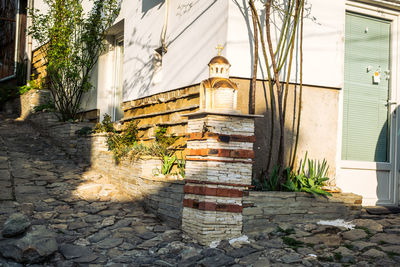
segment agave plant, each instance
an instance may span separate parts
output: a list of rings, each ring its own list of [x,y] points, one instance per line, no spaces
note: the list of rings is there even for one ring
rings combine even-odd
[[[292,172],[288,174],[286,182],[281,186],[285,187],[288,191],[301,191],[310,193],[318,195],[326,195],[330,196],[331,194],[320,187],[325,186],[325,183],[328,179],[327,174],[329,167],[325,158],[322,162],[310,159],[307,159],[308,153],[306,152],[304,160],[303,160],[298,174]],[[306,162],[307,164],[307,171],[306,168]]]

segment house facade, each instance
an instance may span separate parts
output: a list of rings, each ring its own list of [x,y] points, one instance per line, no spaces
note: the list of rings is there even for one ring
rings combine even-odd
[[[298,153],[298,163],[308,150],[309,157],[321,160],[327,159],[330,169],[331,185],[339,187],[342,191],[363,195],[363,205],[399,205],[400,168],[399,123],[397,112],[400,83],[398,67],[400,61],[399,44],[400,1],[390,0],[366,0],[352,1],[308,0],[306,7],[306,17],[304,21],[303,68],[303,80],[304,88],[301,105],[302,113]],[[138,119],[144,137],[150,140],[156,126],[166,125],[171,133],[184,134],[187,122],[181,115],[200,109],[200,83],[209,77],[208,63],[217,53],[215,47],[219,44],[224,47],[222,54],[230,63],[230,77],[237,85],[238,102],[236,107],[243,113],[249,113],[249,91],[254,59],[253,54],[253,32],[251,14],[246,1],[230,0],[141,0],[137,1],[122,1],[121,13],[108,33],[108,49],[101,56],[92,76],[92,81],[96,89],[86,95],[82,105],[83,109],[100,118],[106,113],[111,115],[114,120],[125,120]],[[252,170],[255,176],[266,166],[265,156],[269,149],[270,127],[270,101],[266,84],[266,68],[260,52],[255,113],[265,117],[256,119],[255,163]],[[299,50],[296,48],[289,101],[294,109],[288,109],[288,117],[295,117],[299,104]],[[293,153],[292,145],[296,127],[289,118],[285,126],[287,154]],[[278,37],[280,19],[278,11],[273,17]],[[44,3],[40,0],[35,0],[33,6],[44,11]],[[259,2],[257,7],[263,19],[263,7]],[[32,51],[39,47],[34,43]]]

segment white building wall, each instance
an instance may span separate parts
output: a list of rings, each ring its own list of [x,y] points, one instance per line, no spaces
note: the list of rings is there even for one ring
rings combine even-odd
[[[219,43],[225,44],[227,37],[228,6],[230,0],[178,0],[170,1],[169,16],[167,28],[166,40],[168,51],[163,58],[161,76],[154,77],[153,61],[155,50],[161,46],[160,38],[163,26],[165,14],[165,1],[153,1],[141,0],[129,5],[125,21],[125,52],[124,77],[124,102],[152,94],[198,83],[208,76],[208,62],[216,53],[215,46]]]
[[[309,0],[306,7],[310,9],[304,13],[309,15],[304,21],[303,64],[303,82],[310,85],[342,88],[343,84],[344,48],[345,0],[336,1],[328,0]],[[253,26],[251,12],[246,1],[236,0],[231,0],[229,6],[229,21],[227,47],[227,57],[232,65],[231,72],[231,76],[248,78],[252,77],[253,61]],[[278,17],[275,12],[273,16],[273,23],[271,23],[273,37],[274,47],[276,47],[276,39],[279,29],[273,28],[274,22],[280,23]],[[258,78],[263,79],[267,79],[265,64],[262,64],[258,71]],[[296,82],[296,68],[293,64],[291,78],[292,82]],[[263,15],[262,9],[264,8],[259,1],[255,1],[260,15]],[[260,62],[264,63],[261,45],[260,43],[259,50]],[[295,62],[299,63],[299,53],[294,55]],[[266,21],[261,20],[264,26]],[[261,16],[262,20],[266,16]],[[315,17],[315,22],[311,17]]]
[[[165,0],[147,0],[131,1],[123,0],[121,12],[116,22],[125,19],[124,38],[125,53],[124,64],[124,87],[123,100],[128,101],[149,95],[198,83],[208,77],[208,62],[216,54],[215,45],[220,44],[225,45],[225,50],[221,53],[227,57],[231,64],[231,76],[247,78],[252,78],[252,27],[251,14],[246,0],[170,0],[169,17],[167,28],[166,40],[168,51],[163,57],[161,74],[154,76],[154,51],[161,46],[161,34],[163,26],[165,13]],[[304,25],[304,83],[310,85],[342,88],[343,84],[345,1],[317,0],[309,0],[310,14]],[[112,70],[103,67],[99,69],[98,77],[111,74]],[[35,8],[46,11],[43,0],[35,0]],[[265,66],[260,66],[257,78],[265,78]],[[99,91],[104,90],[104,83],[97,83]],[[85,9],[89,9],[90,5],[87,0],[83,4]],[[296,81],[294,74],[291,81]],[[316,21],[312,21],[311,17],[315,17]],[[260,47],[260,56],[262,59],[262,52]],[[98,102],[97,106],[105,106]],[[298,63],[299,56],[295,55]],[[297,70],[293,67],[293,73]]]

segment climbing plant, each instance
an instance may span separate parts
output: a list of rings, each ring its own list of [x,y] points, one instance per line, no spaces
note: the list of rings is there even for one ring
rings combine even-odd
[[[119,12],[119,0],[93,0],[91,10],[87,13],[83,12],[82,1],[78,0],[43,0],[48,8],[48,12],[43,14],[39,10],[33,9],[28,12],[32,18],[33,23],[29,30],[34,39],[38,41],[44,51],[44,58],[47,64],[47,79],[49,83],[49,88],[53,96],[55,105],[61,116],[62,120],[76,119],[77,115],[80,110],[80,104],[82,99],[82,95],[93,87],[90,81],[90,73],[97,62],[100,54],[105,48],[104,42],[106,31],[113,23]]]

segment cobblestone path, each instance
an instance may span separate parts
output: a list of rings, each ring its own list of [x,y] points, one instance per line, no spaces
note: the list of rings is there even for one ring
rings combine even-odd
[[[74,164],[64,153],[34,131],[27,123],[17,122],[0,114],[0,230],[3,234],[0,238],[0,266],[164,266],[400,266],[400,215],[373,216],[364,213],[362,218],[353,221],[357,228],[350,230],[340,227],[312,224],[283,225],[278,229],[254,236],[250,236],[248,241],[222,241],[214,248],[204,247],[187,237],[178,230],[171,229],[143,210],[140,203],[129,201],[111,185],[100,183],[103,178],[88,170],[88,166]],[[29,221],[30,225],[26,232],[14,237],[6,237],[7,219],[16,212]],[[30,244],[28,248],[24,248],[21,239]],[[51,252],[50,256],[45,255],[46,250]],[[46,239],[49,242],[34,242]],[[30,236],[36,237],[28,242]]]

